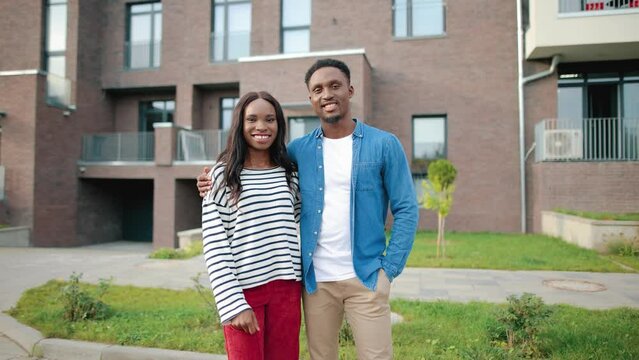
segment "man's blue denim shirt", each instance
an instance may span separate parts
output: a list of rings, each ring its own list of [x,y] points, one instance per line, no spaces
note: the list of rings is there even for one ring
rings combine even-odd
[[[353,141],[350,216],[351,239],[354,269],[357,276],[368,289],[375,290],[377,282],[378,269],[383,268],[390,281],[400,274],[405,265],[413,244],[418,218],[418,206],[411,175],[406,157],[399,140],[394,135],[354,120],[357,124],[353,133]],[[310,293],[315,292],[317,285],[312,261],[320,231],[324,200],[323,133],[319,128],[308,134],[290,143],[288,147],[289,154],[298,167],[302,203],[301,220],[301,244],[303,275],[306,290]],[[393,219],[391,236],[387,246],[385,234],[385,225],[389,203]]]

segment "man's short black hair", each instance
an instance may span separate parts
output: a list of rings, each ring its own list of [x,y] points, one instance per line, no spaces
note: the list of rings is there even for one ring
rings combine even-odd
[[[328,59],[321,59],[316,61],[307,71],[305,77],[305,82],[308,87],[311,76],[318,70],[325,67],[334,67],[339,69],[347,78],[350,85],[350,71],[347,65],[343,62],[339,60],[327,58]]]

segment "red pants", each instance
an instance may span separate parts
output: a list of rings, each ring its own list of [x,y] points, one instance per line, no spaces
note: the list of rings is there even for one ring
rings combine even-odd
[[[242,330],[236,329],[229,325],[224,326],[225,344],[229,360],[299,360],[299,335],[301,320],[301,282],[290,280],[275,280],[263,285],[243,291],[246,299],[256,315],[260,329],[257,333],[250,335]]]

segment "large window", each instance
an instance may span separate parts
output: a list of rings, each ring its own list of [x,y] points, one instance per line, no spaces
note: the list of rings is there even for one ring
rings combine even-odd
[[[413,122],[413,154],[411,167],[414,174],[419,175],[425,175],[430,161],[446,157],[446,140],[447,136],[446,129],[446,116],[414,116],[412,120]]]
[[[50,104],[55,105],[68,105],[69,101],[68,97],[70,93],[69,83],[66,79],[66,53],[67,31],[67,0],[48,0],[46,8],[47,12],[46,17],[46,34],[45,57],[45,65],[48,73],[47,80],[47,99]]]
[[[557,124],[551,131],[573,130],[584,160],[618,160],[639,158],[639,71],[629,63],[594,64],[589,70],[587,64],[567,64],[560,67],[557,92]]]
[[[228,130],[231,128],[233,111],[239,99],[240,98],[234,97],[225,97],[220,99],[220,129],[224,130]]]
[[[320,121],[318,117],[288,117],[289,127],[289,142],[295,139],[303,136],[309,133],[320,126]]]
[[[214,0],[213,6],[211,44],[211,60],[215,62],[230,61],[250,55],[251,8],[251,4],[250,0]]]
[[[411,168],[415,188],[418,200],[421,201],[423,194],[422,181],[426,179],[428,166],[432,160],[445,158],[447,154],[447,129],[445,116],[414,116],[412,120],[413,134],[413,146]]]
[[[132,4],[127,7],[127,16],[128,20],[126,50],[127,55],[126,60],[126,66],[130,69],[135,69],[154,68],[160,66],[161,43],[162,33],[162,4],[160,2]]]
[[[311,13],[311,0],[282,0],[282,5],[281,28],[282,32],[281,41],[281,49],[282,53],[289,53],[310,52],[310,35]]]
[[[445,5],[443,0],[393,0],[393,36],[400,38],[405,38],[427,36],[436,36],[445,34]]]
[[[144,132],[150,132],[154,131],[153,124],[157,122],[173,122],[173,118],[175,109],[175,101],[171,100],[160,100],[158,101],[152,101],[140,102],[140,112],[139,131]]]

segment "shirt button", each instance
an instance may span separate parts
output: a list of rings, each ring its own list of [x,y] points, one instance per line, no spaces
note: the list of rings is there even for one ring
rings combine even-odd
[[[317,210],[318,213],[321,213],[321,210]]]
[[[320,186],[319,191],[322,191],[324,189],[321,187]]]
[[[312,255],[312,253],[309,252],[308,255],[310,258]]]
[[[319,149],[321,149],[321,146],[316,147]]]
[[[321,165],[319,165],[319,169],[322,169],[324,167]]]
[[[314,233],[314,235],[317,235],[318,234],[316,230]]]

